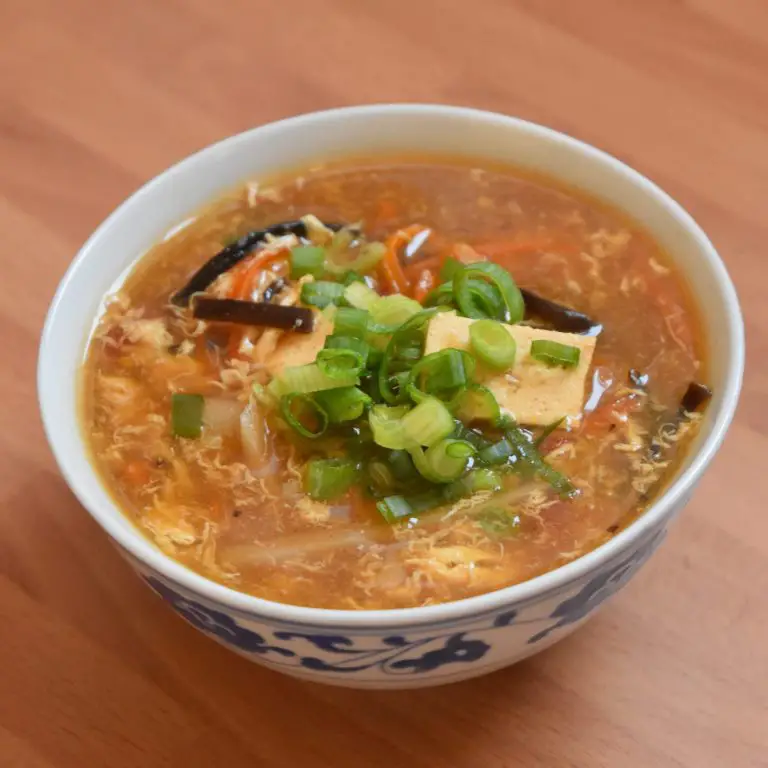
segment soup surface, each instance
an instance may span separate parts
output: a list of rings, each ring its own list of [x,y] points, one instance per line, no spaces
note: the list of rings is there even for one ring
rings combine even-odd
[[[105,483],[137,526],[164,552],[207,577],[258,597],[299,605],[349,609],[413,607],[454,600],[515,584],[556,568],[599,546],[640,514],[669,476],[699,422],[703,388],[689,385],[701,376],[701,341],[692,306],[671,262],[651,238],[623,215],[572,189],[504,167],[478,167],[458,159],[405,157],[346,162],[242,187],[213,204],[146,254],[108,305],[90,344],[83,377],[84,431]],[[302,222],[259,241],[248,232],[303,217]],[[184,292],[190,277],[226,246],[225,255]],[[413,300],[378,300],[401,292]],[[350,225],[335,232],[319,223]]]

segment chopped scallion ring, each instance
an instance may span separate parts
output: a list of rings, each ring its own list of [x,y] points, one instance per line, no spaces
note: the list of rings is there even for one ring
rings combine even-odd
[[[580,358],[580,348],[575,346],[564,344],[549,340],[539,339],[532,342],[530,353],[531,357],[550,366],[559,366],[565,368],[572,368],[578,365]]]
[[[471,349],[484,364],[495,370],[501,371],[510,369],[514,365],[516,354],[516,344],[515,340],[504,325],[494,320],[486,319],[481,319],[472,323],[469,328],[469,333]]]

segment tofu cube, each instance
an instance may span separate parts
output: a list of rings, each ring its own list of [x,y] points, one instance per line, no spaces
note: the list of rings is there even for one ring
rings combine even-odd
[[[275,350],[266,362],[267,369],[272,376],[278,376],[285,368],[306,365],[314,362],[318,354],[324,347],[326,339],[333,331],[333,321],[324,314],[315,312],[313,331],[309,334],[293,332],[286,332],[278,342]]]
[[[478,363],[476,379],[493,392],[502,411],[511,415],[521,425],[544,426],[566,416],[573,424],[580,419],[585,395],[585,381],[590,368],[596,341],[594,337],[533,328],[520,325],[504,325],[517,344],[516,361],[510,370],[503,372],[492,371]],[[469,329],[474,320],[461,317],[452,312],[444,312],[435,316],[429,324],[425,346],[425,355],[448,348],[453,348],[470,351]],[[538,339],[549,340],[580,348],[580,361],[574,368],[551,366],[530,357],[531,342]]]

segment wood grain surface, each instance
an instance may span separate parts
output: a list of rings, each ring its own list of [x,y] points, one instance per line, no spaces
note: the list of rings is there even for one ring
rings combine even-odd
[[[162,766],[377,766],[703,768],[768,767],[768,514],[765,507],[765,456],[768,446],[768,303],[768,1],[754,0],[291,0],[0,0],[0,346],[0,767],[5,768],[158,768]],[[727,261],[745,308],[750,357],[741,407],[724,449],[662,550],[611,606],[571,639],[514,668],[451,688],[399,693],[354,692],[300,683],[242,661],[181,622],[135,578],[64,485],[46,445],[37,414],[34,371],[44,311],[67,264],[90,231],[123,198],[164,167],[217,138],[293,113],[346,104],[402,100],[455,103],[503,111],[551,125],[612,152],[661,184],[698,218]]]

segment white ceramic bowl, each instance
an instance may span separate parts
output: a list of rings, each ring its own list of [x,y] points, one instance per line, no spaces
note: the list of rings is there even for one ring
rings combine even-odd
[[[461,108],[420,105],[379,105],[314,113],[260,127],[213,145],[164,172],[128,199],[95,231],[74,260],[60,286],[48,314],[41,345],[38,376],[40,406],[49,442],[69,486],[146,582],[194,626],[239,653],[266,666],[315,681],[360,687],[395,688],[435,685],[480,675],[530,656],[570,633],[634,575],[663,539],[667,525],[686,502],[722,442],[736,407],[743,369],[743,329],[737,297],[724,266],[704,233],[682,208],[646,178],[601,151],[552,130],[509,117]],[[168,558],[141,535],[115,505],[88,460],[78,420],[77,376],[86,344],[103,299],[137,259],[175,225],[237,183],[316,161],[345,155],[398,150],[469,155],[514,163],[557,177],[613,203],[641,223],[668,249],[704,311],[713,399],[696,442],[678,476],[642,517],[599,549],[555,571],[515,586],[457,602],[424,608],[361,612],[304,608],[278,604],[238,593],[208,580]]]

